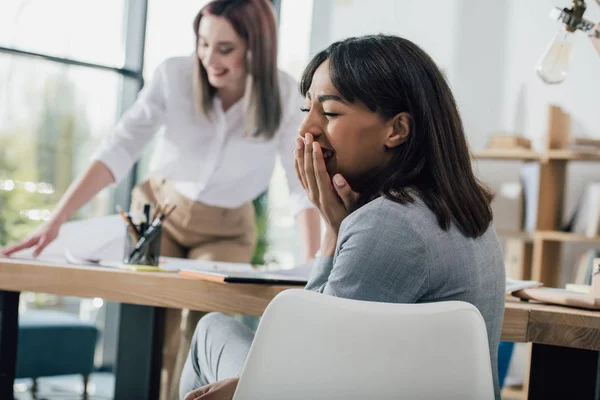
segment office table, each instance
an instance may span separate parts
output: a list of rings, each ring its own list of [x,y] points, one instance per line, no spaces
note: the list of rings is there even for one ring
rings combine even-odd
[[[173,273],[134,272],[109,268],[52,264],[37,261],[0,258],[0,399],[11,399],[16,362],[16,343],[18,331],[18,310],[19,292],[29,291],[81,297],[97,297],[121,303],[117,361],[115,368],[115,399],[157,399],[159,390],[165,308],[184,308],[259,316],[274,296],[289,287],[265,285],[225,284],[186,278]],[[501,340],[517,342],[533,342],[533,347],[529,391],[529,399],[550,398],[561,393],[568,393],[567,398],[594,399],[598,392],[598,354],[600,350],[600,312],[596,312],[507,300]]]

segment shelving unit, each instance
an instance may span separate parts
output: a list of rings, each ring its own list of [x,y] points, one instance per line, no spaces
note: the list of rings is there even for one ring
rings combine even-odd
[[[525,162],[539,162],[540,166],[536,227],[534,232],[498,232],[499,235],[509,238],[522,240],[524,248],[522,275],[513,277],[519,279],[531,279],[539,281],[548,287],[557,287],[560,283],[560,266],[561,244],[566,243],[600,243],[600,236],[592,237],[558,230],[564,201],[567,165],[569,161],[600,161],[600,153],[578,152],[567,149],[570,133],[570,116],[558,107],[551,104],[549,108],[548,132],[546,138],[545,151],[539,152],[527,149],[487,149],[473,153],[473,158],[479,160],[511,160]]]
[[[597,243],[600,247],[600,236],[593,237],[559,230],[565,192],[567,166],[569,161],[600,161],[600,153],[577,152],[567,149],[571,123],[569,115],[556,106],[550,105],[548,117],[548,129],[544,151],[539,152],[526,149],[504,150],[488,149],[473,153],[472,158],[478,160],[497,160],[525,162],[539,162],[540,168],[536,225],[534,232],[514,231],[498,231],[499,236],[516,240],[521,247],[520,276],[510,276],[517,279],[530,279],[540,281],[547,287],[558,287],[560,283],[560,264],[562,243]],[[529,362],[528,360],[523,386],[519,388],[505,388],[502,393],[503,397],[514,399],[527,399],[529,375]],[[527,354],[531,354],[531,345]]]

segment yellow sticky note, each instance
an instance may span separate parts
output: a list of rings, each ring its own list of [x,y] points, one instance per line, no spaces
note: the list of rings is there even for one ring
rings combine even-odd
[[[133,271],[150,272],[167,272],[167,270],[154,266],[141,265],[127,264],[122,264],[119,268]]]

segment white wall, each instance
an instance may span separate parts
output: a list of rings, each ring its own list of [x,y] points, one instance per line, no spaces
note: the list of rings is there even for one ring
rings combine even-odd
[[[366,34],[385,33],[397,34],[413,41],[427,51],[442,68],[447,69],[452,63],[456,43],[453,37],[457,20],[457,0],[323,0],[331,3],[331,17],[327,26],[329,43],[352,36],[357,36]]]

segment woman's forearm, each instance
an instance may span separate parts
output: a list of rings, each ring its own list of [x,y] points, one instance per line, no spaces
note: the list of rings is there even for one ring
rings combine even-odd
[[[80,175],[69,187],[60,200],[54,212],[53,219],[63,222],[67,221],[72,215],[95,196],[99,192],[106,187],[114,182],[114,178],[108,167],[103,163],[99,161],[94,161],[83,174]]]
[[[321,237],[321,221],[319,213],[316,209],[307,209],[302,211],[297,215],[296,220],[300,235],[304,245],[304,260],[307,261],[314,259],[316,252],[319,250]]]

